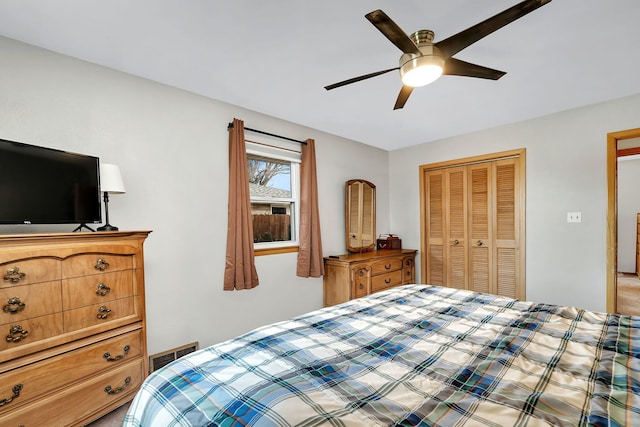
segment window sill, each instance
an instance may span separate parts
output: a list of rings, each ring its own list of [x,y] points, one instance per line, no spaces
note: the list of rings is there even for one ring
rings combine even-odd
[[[289,247],[266,248],[254,249],[254,255],[257,256],[269,255],[287,253],[298,252],[299,248],[298,246],[287,246]]]

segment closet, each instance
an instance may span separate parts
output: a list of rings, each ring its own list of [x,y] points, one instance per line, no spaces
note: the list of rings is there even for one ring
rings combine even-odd
[[[420,166],[421,182],[422,277],[423,283],[496,294],[521,299],[525,298],[524,208],[525,192],[525,149]]]

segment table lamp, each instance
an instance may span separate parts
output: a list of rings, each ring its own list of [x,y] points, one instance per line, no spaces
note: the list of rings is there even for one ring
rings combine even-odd
[[[126,192],[121,173],[119,168],[117,165],[109,164],[100,164],[100,186],[103,193],[103,198],[105,205],[105,210],[106,218],[105,225],[96,229],[99,231],[118,231],[118,228],[109,224],[109,212],[108,208],[109,198],[109,194],[121,194]]]

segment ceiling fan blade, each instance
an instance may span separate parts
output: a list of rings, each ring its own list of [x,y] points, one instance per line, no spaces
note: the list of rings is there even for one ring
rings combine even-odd
[[[412,92],[414,88],[410,86],[404,85],[403,86],[397,98],[396,102],[394,106],[394,110],[401,109],[403,108],[405,104]]]
[[[384,35],[397,47],[404,53],[412,53],[420,55],[421,53],[417,46],[415,44],[401,28],[387,15],[381,10],[376,10],[364,16]]]
[[[506,10],[473,26],[435,44],[445,58],[450,58],[458,52],[497,30],[514,21],[524,16],[542,6],[550,2],[552,0],[525,0]]]
[[[443,75],[451,75],[473,77],[493,80],[497,80],[506,74],[506,72],[501,71],[470,63],[454,58],[448,58],[445,62],[443,69]]]
[[[336,83],[324,87],[327,90],[329,90],[346,85],[357,82],[384,74],[391,71],[398,70],[399,67],[392,68],[356,77]]]

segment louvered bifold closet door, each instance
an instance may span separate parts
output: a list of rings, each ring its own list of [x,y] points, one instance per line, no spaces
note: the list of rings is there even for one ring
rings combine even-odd
[[[467,263],[467,167],[452,167],[445,170],[445,187],[446,191],[445,204],[446,211],[445,220],[445,240],[446,244],[445,259],[447,286],[460,289],[467,289],[468,285],[467,280],[468,276],[466,267]]]
[[[445,174],[442,170],[426,172],[425,183],[428,201],[426,212],[426,247],[427,283],[433,285],[446,285],[446,270],[444,262],[445,252],[444,244],[445,228],[445,214],[446,210],[445,203],[446,194],[445,187]]]
[[[518,164],[515,159],[504,159],[496,162],[495,169],[495,247],[496,269],[496,284],[497,288],[494,292],[500,295],[515,298],[523,298],[525,295],[520,295],[519,276],[520,278],[519,263],[520,258],[518,245],[519,227],[519,185],[520,185]]]
[[[504,152],[421,166],[422,180],[421,203],[425,213],[421,222],[423,233],[423,247],[426,255],[423,259],[423,279],[426,283],[495,294],[525,300],[525,181],[526,153],[524,149]]]
[[[480,292],[496,293],[492,286],[493,280],[493,257],[492,248],[493,244],[492,201],[493,197],[492,190],[492,163],[483,163],[476,165],[468,166],[469,204],[469,289]]]

